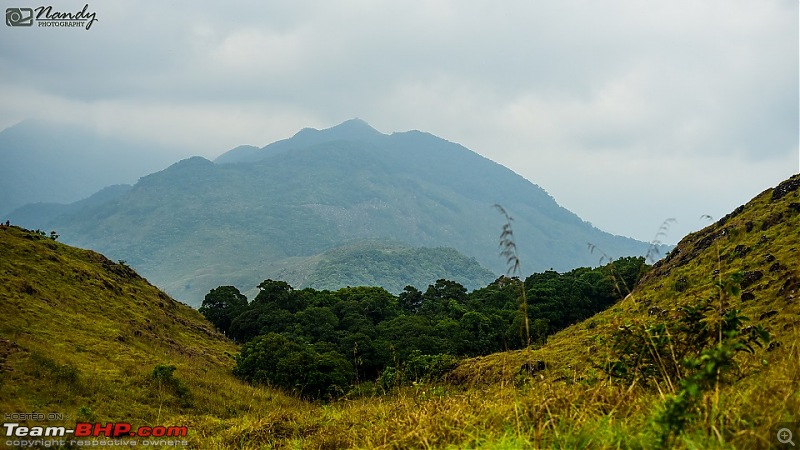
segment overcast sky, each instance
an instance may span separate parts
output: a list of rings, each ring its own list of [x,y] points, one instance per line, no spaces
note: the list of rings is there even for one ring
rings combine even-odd
[[[32,117],[87,124],[111,134],[148,136],[210,158],[241,144],[263,145],[290,136],[304,127],[327,128],[357,116],[384,133],[420,129],[463,145],[506,166],[547,190],[559,203],[605,231],[650,241],[666,218],[678,219],[664,242],[677,242],[684,234],[708,224],[699,217],[705,214],[717,219],[765,189],[800,171],[798,140],[798,4],[797,0],[643,1],[375,1],[102,1],[87,4],[98,20],[88,30],[5,26],[0,36],[0,129]],[[51,5],[57,10],[77,12],[85,0],[55,0],[51,3],[2,0],[4,7]]]

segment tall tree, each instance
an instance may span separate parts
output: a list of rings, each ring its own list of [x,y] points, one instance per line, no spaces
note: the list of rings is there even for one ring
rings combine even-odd
[[[199,312],[203,315],[219,329],[227,333],[229,331],[232,320],[247,308],[247,299],[235,286],[220,286],[211,290],[205,297]]]

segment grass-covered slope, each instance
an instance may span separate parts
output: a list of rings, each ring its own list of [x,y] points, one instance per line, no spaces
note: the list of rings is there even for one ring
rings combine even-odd
[[[236,346],[218,332],[195,310],[168,297],[125,265],[113,262],[94,252],[73,248],[17,227],[0,226],[0,387],[0,410],[4,413],[20,412],[61,413],[67,417],[61,423],[70,427],[78,421],[119,421],[151,426],[166,425],[189,426],[193,448],[205,448],[208,430],[192,425],[198,421],[267,414],[267,410],[279,409],[300,402],[267,390],[256,390],[236,380],[231,374]],[[158,365],[175,367],[175,371],[158,379],[151,375]],[[28,425],[45,425],[30,421]]]
[[[715,282],[725,279],[737,271],[743,275],[740,285],[741,293],[737,298],[730,298],[727,307],[740,309],[751,319],[751,323],[764,323],[778,341],[792,338],[800,327],[800,204],[800,175],[796,175],[773,189],[768,189],[749,202],[715,223],[682,239],[673,251],[655,265],[624,301],[584,322],[555,334],[541,351],[551,351],[562,356],[552,358],[552,363],[558,365],[560,361],[587,362],[596,336],[607,333],[626,321],[652,318],[701,299],[716,295]],[[473,374],[470,379],[486,382],[494,381],[497,373],[491,370],[491,376],[482,378],[468,364],[461,368]],[[502,359],[509,355],[497,355]]]
[[[682,308],[711,298],[711,304],[725,311],[737,309],[750,319],[744,326],[764,326],[771,334],[771,343],[753,354],[740,352],[718,389],[707,393],[686,430],[669,445],[692,448],[766,448],[775,444],[773,427],[778,423],[800,421],[800,251],[800,176],[796,175],[773,189],[769,189],[712,225],[681,240],[676,249],[654,267],[627,298],[610,309],[554,335],[541,349],[498,354],[466,361],[450,376],[454,382],[499,395],[504,391],[500,386],[522,381],[524,394],[517,389],[513,395],[516,411],[505,419],[508,425],[520,421],[518,407],[527,411],[521,422],[544,433],[542,440],[603,447],[650,447],[659,444],[656,418],[680,387],[678,379],[642,386],[646,380],[631,384],[612,379],[599,367],[619,355],[611,350],[612,335],[625,326],[647,326],[668,323],[678,317]],[[737,272],[738,295],[721,293],[715,283],[728,281]],[[531,375],[520,368],[533,361],[544,361],[547,369]],[[681,364],[663,353],[664,364]]]

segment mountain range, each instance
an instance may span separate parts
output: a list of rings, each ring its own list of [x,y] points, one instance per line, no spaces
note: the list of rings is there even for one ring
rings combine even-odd
[[[499,203],[514,218],[511,223],[523,271],[565,270],[599,263],[601,253],[588,251],[589,244],[612,257],[643,255],[649,244],[603,232],[556,203],[546,191],[508,169],[460,145],[420,131],[382,133],[355,118],[327,130],[303,129],[292,137],[260,148],[242,145],[211,161],[195,156],[143,177],[130,188],[122,186],[69,207],[31,206],[11,214],[12,220],[30,228],[56,229],[65,243],[100,251],[114,259],[123,260],[175,297],[197,306],[211,288],[230,283],[252,293],[259,282],[268,278],[285,280],[296,287],[338,287],[363,283],[357,272],[370,272],[376,260],[368,258],[350,259],[350,270],[330,270],[331,255],[375,245],[372,251],[390,246],[440,249],[394,260],[389,281],[373,277],[369,281],[396,290],[402,283],[432,283],[438,276],[457,278],[471,290],[507,271],[507,261],[498,255],[498,238],[506,219],[492,207]],[[444,270],[427,272],[428,280],[406,276],[414,264],[431,265],[444,251],[471,275]]]

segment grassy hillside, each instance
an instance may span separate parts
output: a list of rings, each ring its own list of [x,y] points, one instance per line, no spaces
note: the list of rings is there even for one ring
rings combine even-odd
[[[786,422],[796,430],[800,408],[800,254],[800,175],[768,190],[727,217],[688,237],[624,299],[608,310],[551,336],[542,348],[502,353],[462,361],[443,383],[400,387],[387,396],[369,393],[326,404],[301,402],[273,391],[248,387],[229,376],[235,346],[218,334],[193,310],[170,299],[126,268],[95,253],[71,248],[12,227],[0,230],[0,315],[2,411],[65,412],[73,418],[130,420],[142,424],[176,424],[190,427],[192,446],[204,448],[658,448],[664,428],[658,418],[683,387],[678,376],[639,378],[632,382],[609,376],[603,365],[620,357],[613,337],[625,329],[641,330],[667,323],[671,328],[687,306],[709,298],[713,307],[700,322],[712,326],[718,306],[725,314],[738,308],[750,319],[741,326],[764,326],[772,336],[771,343],[750,353],[739,352],[713,388],[703,389],[683,429],[663,445],[670,448],[774,448],[774,425]],[[174,382],[158,384],[151,374],[157,364],[175,364]],[[715,282],[724,282],[734,273],[739,291],[716,289]],[[655,369],[678,363],[665,351]]]
[[[67,246],[19,228],[2,226],[0,232],[0,413],[35,412],[65,414],[66,420],[53,422],[26,422],[30,425],[73,425],[78,421],[126,421],[136,425],[191,425],[193,418],[211,416],[214,420],[251,415],[262,416],[276,409],[294,405],[299,402],[271,391],[254,389],[237,381],[230,373],[237,347],[218,332],[195,310],[171,299],[123,264],[115,263],[96,253]],[[190,440],[195,448],[204,448],[202,435],[208,431],[190,427]],[[152,374],[157,365],[176,366],[171,376],[155,379]]]
[[[754,354],[739,353],[732,381],[704,396],[704,403],[695,411],[696,419],[672,445],[690,448],[766,448],[775,444],[773,427],[780,422],[800,421],[800,274],[800,176],[796,175],[774,189],[769,189],[722,219],[700,231],[689,235],[641,281],[631,295],[610,309],[555,335],[541,349],[502,354],[466,361],[452,375],[452,381],[515,400],[515,415],[506,417],[506,423],[519,423],[521,406],[525,411],[524,426],[536,428],[535,442],[559,442],[567,446],[652,447],[658,443],[654,419],[677,388],[665,382],[650,388],[612,380],[597,366],[613,358],[609,337],[623,326],[649,325],[669,322],[681,308],[707,298],[725,310],[740,309],[750,320],[746,325],[762,325],[773,335],[770,345]],[[738,284],[741,290],[739,296],[721,294],[714,284],[737,272],[743,275]],[[544,361],[547,369],[531,377],[520,378],[520,367],[531,361]],[[523,385],[511,395],[500,386],[515,383]],[[668,353],[660,356],[671,363]]]

